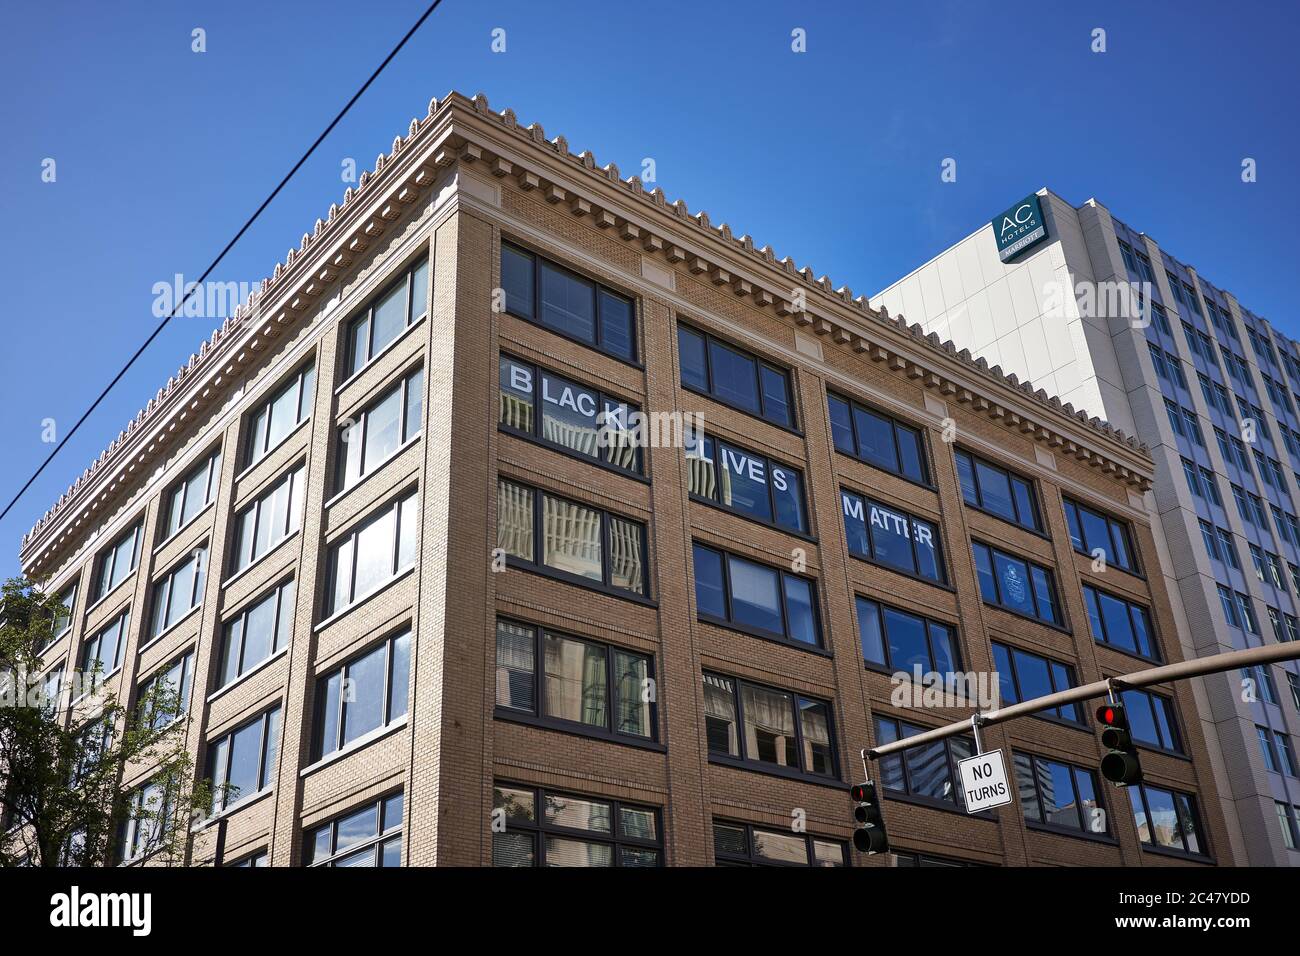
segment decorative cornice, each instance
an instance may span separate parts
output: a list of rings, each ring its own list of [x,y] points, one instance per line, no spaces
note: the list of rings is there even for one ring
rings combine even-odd
[[[244,371],[262,358],[271,342],[309,316],[345,269],[448,169],[458,163],[497,178],[511,177],[525,191],[537,190],[544,199],[671,266],[680,265],[802,329],[845,346],[1014,428],[1059,452],[1073,456],[1143,491],[1151,487],[1151,462],[1145,446],[1106,423],[1009,374],[884,310],[872,310],[866,299],[784,256],[744,235],[737,238],[727,223],[714,226],[707,211],[691,214],[684,200],[669,201],[661,188],[647,190],[638,176],[622,178],[616,164],[598,165],[591,151],[572,154],[563,135],[547,140],[540,124],[520,125],[511,109],[493,113],[484,94],[468,98],[454,91],[443,100],[431,99],[425,118],[413,118],[408,127],[343,196],[255,290],[170,379],[21,540],[23,567],[38,574],[48,559],[143,483],[146,470],[185,436],[200,413],[229,397]],[[971,388],[971,374],[986,389]],[[555,159],[567,162],[567,168],[554,169]],[[52,537],[54,526],[75,511]]]

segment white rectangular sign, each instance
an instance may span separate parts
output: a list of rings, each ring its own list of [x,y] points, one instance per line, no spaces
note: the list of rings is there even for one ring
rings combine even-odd
[[[959,772],[967,814],[974,813],[1011,803],[1012,795],[1007,779],[1006,770],[1002,750],[994,750],[958,761]]]

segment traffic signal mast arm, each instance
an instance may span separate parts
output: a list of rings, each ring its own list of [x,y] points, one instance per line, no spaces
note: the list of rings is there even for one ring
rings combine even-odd
[[[979,726],[985,726],[1000,723],[1066,704],[1107,696],[1111,689],[1137,688],[1263,664],[1300,659],[1300,642],[1290,642],[1244,649],[1155,667],[1073,688],[976,715]],[[973,720],[967,719],[866,750],[864,756],[874,759],[960,734],[970,734]]]

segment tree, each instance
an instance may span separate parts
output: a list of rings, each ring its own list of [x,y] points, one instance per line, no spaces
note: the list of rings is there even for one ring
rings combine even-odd
[[[209,815],[214,798],[208,783],[194,780],[194,761],[185,746],[186,708],[179,689],[165,679],[153,680],[130,710],[102,686],[100,669],[80,673],[68,667],[52,678],[39,678],[45,665],[40,654],[51,644],[66,608],[21,576],[4,582],[0,602],[0,866],[102,866],[140,857],[169,865],[187,862],[192,825]],[[146,767],[153,769],[145,785],[127,790],[122,782]]]

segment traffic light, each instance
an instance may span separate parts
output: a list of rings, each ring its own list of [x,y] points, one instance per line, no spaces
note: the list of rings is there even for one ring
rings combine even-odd
[[[854,817],[857,824],[853,837],[854,846],[859,851],[870,855],[889,851],[888,840],[881,806],[877,796],[876,786],[871,780],[851,787],[851,798],[855,804]]]
[[[1142,780],[1142,772],[1136,748],[1132,740],[1124,704],[1108,703],[1100,706],[1095,715],[1102,728],[1101,739],[1108,752],[1102,759],[1100,767],[1103,776],[1116,785],[1123,786],[1137,783]]]

